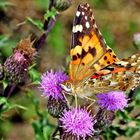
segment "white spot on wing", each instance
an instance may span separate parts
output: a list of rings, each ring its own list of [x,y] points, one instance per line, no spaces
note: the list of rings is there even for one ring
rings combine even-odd
[[[134,58],[132,59],[136,58],[136,55],[132,55],[131,58]]]
[[[87,10],[87,7],[84,7],[85,10]]]
[[[75,33],[79,31],[80,32],[82,32],[83,28],[83,26],[81,25],[80,25],[73,26],[73,30],[72,28],[73,33]]]
[[[102,36],[101,32],[99,30],[99,35],[101,35]]]
[[[75,33],[76,31],[75,26],[73,26],[72,32]]]
[[[85,15],[84,11],[83,13],[82,11],[82,15]]]
[[[86,27],[89,28],[90,28],[90,26],[89,22],[86,22]]]
[[[106,42],[104,38],[103,40],[106,45]]]
[[[131,66],[135,66],[137,63],[136,64],[135,62],[131,64]]]
[[[78,31],[82,32],[83,28],[83,26],[81,25],[77,25],[76,27]]]
[[[81,16],[80,15],[80,11],[77,11],[76,14],[77,17]]]
[[[87,16],[85,16],[85,20],[87,20]]]
[[[96,24],[92,25],[96,28],[97,28],[97,25]]]
[[[127,66],[128,62],[123,61],[120,61],[116,62],[116,64],[121,64],[119,65]]]
[[[118,84],[119,83],[115,81],[111,81],[110,84],[110,86],[114,86]]]
[[[87,7],[91,7],[90,6],[87,2]]]

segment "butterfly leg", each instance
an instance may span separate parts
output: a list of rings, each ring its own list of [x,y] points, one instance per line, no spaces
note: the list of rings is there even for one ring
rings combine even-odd
[[[95,102],[96,100],[92,98],[82,95],[79,97],[84,98],[90,101]]]
[[[87,109],[93,105],[96,101],[95,99],[87,97],[87,96],[82,95],[81,98],[84,98],[92,102],[87,106]]]
[[[95,101],[91,103],[86,107],[87,109],[88,110],[95,102]]]
[[[78,105],[77,101],[78,103],[77,98],[77,94],[75,93],[74,95],[75,99],[75,103],[76,109]]]
[[[65,99],[68,106],[68,108],[70,108],[70,104],[64,92],[62,92],[64,99]]]

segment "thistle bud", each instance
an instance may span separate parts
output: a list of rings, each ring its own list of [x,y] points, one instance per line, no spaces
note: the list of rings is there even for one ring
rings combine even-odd
[[[56,10],[61,11],[61,12],[64,11],[69,8],[72,2],[72,0],[55,0],[54,2],[54,6]]]
[[[109,111],[104,109],[100,109],[97,114],[96,117],[97,122],[96,123],[94,128],[97,129],[102,130],[102,128],[106,128],[107,127],[111,124],[115,117],[115,113],[113,111]]]
[[[66,101],[63,99],[59,99],[61,98],[56,99],[51,97],[49,97],[47,106],[49,114],[53,116],[54,117],[58,118],[61,114],[61,112],[62,114],[64,110],[68,108],[67,105]]]
[[[61,138],[61,140],[78,140],[77,136],[75,135],[71,135],[73,134],[66,132],[62,132],[64,133],[60,136]]]
[[[6,60],[4,64],[4,70],[5,76],[8,81],[13,82],[16,84],[24,82],[27,75],[27,71],[28,67],[31,63],[35,54],[36,54],[36,51],[33,47],[32,49],[33,41],[32,43],[29,36],[29,38],[21,40],[19,43],[20,44],[17,44],[16,48],[13,49],[13,53],[10,57],[9,56]]]

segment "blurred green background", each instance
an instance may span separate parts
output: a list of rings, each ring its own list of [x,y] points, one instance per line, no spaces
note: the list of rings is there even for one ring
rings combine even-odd
[[[53,69],[57,70],[62,69],[68,67],[67,59],[69,54],[71,37],[71,33],[73,20],[78,4],[84,2],[88,2],[91,6],[98,26],[103,35],[106,40],[107,44],[115,51],[119,58],[124,58],[129,56],[138,51],[133,45],[133,36],[136,32],[140,32],[140,0],[77,0],[73,0],[71,7],[67,10],[61,13],[60,14],[56,23],[54,27],[50,33],[46,42],[39,52],[35,60],[36,65],[35,68],[30,71],[30,78],[27,83],[35,80],[39,81],[40,75],[48,70]],[[35,26],[36,25],[31,24],[30,18],[34,20],[39,24],[44,20],[43,17],[46,11],[48,6],[49,0],[0,0],[0,62],[3,64],[6,58],[12,54],[12,50],[21,39],[33,34],[35,37],[39,37],[43,32]],[[11,98],[11,102],[22,105],[25,109],[18,108],[6,111],[3,118],[0,122],[0,134],[1,140],[34,140],[35,136],[34,131],[32,127],[32,123],[39,118],[36,111],[36,107],[33,103],[40,102],[40,111],[46,110],[46,106],[47,98],[42,97],[38,87],[32,86],[34,87],[29,88],[27,84],[19,93]],[[119,136],[116,140],[121,140],[125,139],[130,140],[139,140],[140,133],[138,131],[133,137],[129,138],[130,137]],[[135,109],[132,114],[132,116],[136,113],[140,113],[140,109]],[[53,121],[56,122],[55,118]],[[134,125],[133,123],[129,125]]]

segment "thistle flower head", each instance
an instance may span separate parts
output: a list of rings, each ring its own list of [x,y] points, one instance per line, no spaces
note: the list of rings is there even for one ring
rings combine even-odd
[[[66,100],[61,98],[55,99],[54,98],[50,96],[48,100],[47,106],[48,112],[50,115],[56,118],[60,118],[59,117],[62,113],[64,110],[68,108],[67,105],[66,101],[64,101]]]
[[[25,79],[27,75],[27,71],[28,67],[31,63],[36,53],[36,50],[32,47],[33,43],[32,41],[31,43],[30,37],[25,39],[24,39],[19,42],[16,47],[15,49],[14,47],[13,54],[9,57],[7,58],[4,64],[4,71],[5,75],[8,80],[17,84],[23,82],[24,82]]]
[[[31,42],[31,38],[29,37],[27,38],[22,40],[18,43],[16,47],[13,51],[13,54],[17,52],[18,51],[19,51],[23,54],[25,54],[23,55],[31,59],[36,55],[36,49],[31,46],[33,46],[33,42]]]
[[[61,95],[62,89],[60,85],[62,83],[69,78],[68,77],[68,76],[61,71],[55,72],[54,73],[51,69],[51,71],[44,73],[41,78],[41,84],[40,82],[41,87],[40,87],[43,92],[43,93],[45,96],[55,98],[53,99],[63,98],[62,93]]]
[[[105,109],[99,109],[98,114],[97,112],[96,117],[97,123],[95,125],[96,130],[99,129],[102,131],[103,129],[107,129],[105,128],[107,127],[111,124],[115,117],[115,112],[113,111],[109,111]]]
[[[97,102],[100,106],[102,109],[112,110],[113,111],[117,110],[121,110],[125,107],[127,107],[127,101],[125,93],[121,91],[113,91],[106,93],[102,94],[98,94],[97,97],[98,101],[97,99]]]
[[[83,138],[85,139],[87,136],[91,136],[93,133],[93,126],[95,123],[95,121],[85,109],[75,108],[73,108],[68,111],[64,111],[62,117],[61,115],[60,121],[62,122],[62,126],[65,132],[73,135],[77,137],[78,139]]]

